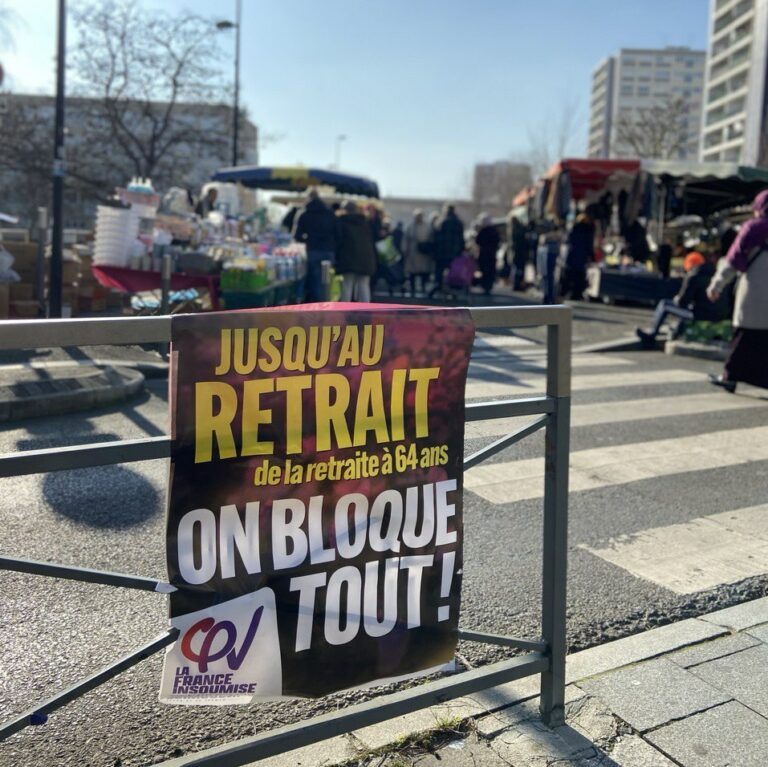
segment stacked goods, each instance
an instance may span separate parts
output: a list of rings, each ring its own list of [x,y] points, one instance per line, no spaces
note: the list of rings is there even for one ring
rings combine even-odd
[[[92,250],[87,246],[77,246],[76,248],[80,261],[80,273],[77,288],[77,309],[78,313],[100,312],[113,305],[111,298],[113,293],[97,282],[92,273],[91,268],[93,261]],[[117,306],[123,305],[118,295],[118,300]]]
[[[139,231],[139,218],[134,210],[127,208],[119,208],[103,206],[98,206],[96,219],[93,263],[97,265],[127,267],[131,251]]]
[[[39,315],[39,302],[37,298],[38,271],[38,244],[33,242],[26,242],[4,241],[2,246],[14,257],[12,268],[18,275],[21,280],[8,284],[8,294],[10,316],[22,318],[33,318]]]

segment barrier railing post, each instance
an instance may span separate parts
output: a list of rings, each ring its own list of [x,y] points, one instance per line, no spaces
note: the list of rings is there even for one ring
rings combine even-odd
[[[547,395],[555,399],[555,407],[545,431],[545,476],[544,499],[542,608],[542,635],[549,648],[550,668],[541,675],[540,713],[545,724],[553,728],[564,723],[566,631],[567,532],[568,520],[568,480],[570,401],[570,363],[571,325],[570,314],[564,314],[561,323],[548,326],[547,345]]]

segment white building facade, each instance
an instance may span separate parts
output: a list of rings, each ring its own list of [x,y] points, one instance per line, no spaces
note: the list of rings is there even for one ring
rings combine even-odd
[[[702,125],[701,160],[715,162],[736,162],[747,165],[768,165],[768,0],[710,0],[710,32],[705,103]]]
[[[676,147],[673,156],[652,159],[696,160],[699,152],[699,136],[704,86],[706,52],[682,47],[669,47],[662,49],[623,49],[599,63],[593,73],[588,153],[590,157],[613,158],[638,157],[638,149],[623,141],[619,125],[634,125],[654,107],[662,108],[673,102],[681,102],[683,112],[679,117],[680,130],[684,135],[681,145]]]

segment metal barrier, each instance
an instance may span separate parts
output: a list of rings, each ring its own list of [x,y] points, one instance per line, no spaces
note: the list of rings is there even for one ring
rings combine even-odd
[[[566,614],[567,519],[570,401],[571,310],[564,306],[539,307],[477,308],[470,309],[477,329],[547,326],[546,395],[466,405],[466,421],[538,415],[537,419],[517,431],[499,439],[465,459],[464,468],[470,468],[544,427],[545,433],[541,638],[527,640],[459,629],[459,639],[525,650],[527,654],[433,681],[348,708],[162,763],[162,767],[201,765],[228,767],[242,765],[390,719],[422,708],[540,673],[541,677],[540,713],[544,722],[552,727],[564,723]],[[169,343],[171,332],[171,317],[154,317],[0,322],[0,349],[117,344]],[[170,457],[171,437],[165,436],[22,452],[0,456],[0,477],[6,477]],[[106,668],[0,726],[0,741],[28,726],[44,724],[50,713],[174,642],[178,632],[172,629]],[[164,593],[175,590],[170,584],[142,577],[0,556],[0,569]]]

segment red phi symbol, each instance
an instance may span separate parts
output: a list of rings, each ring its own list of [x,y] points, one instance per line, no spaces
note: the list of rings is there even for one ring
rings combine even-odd
[[[226,620],[216,623],[213,617],[205,618],[192,625],[184,635],[181,641],[181,652],[189,660],[197,663],[200,673],[205,673],[208,669],[208,664],[226,656],[228,665],[231,670],[239,669],[249,650],[259,625],[264,607],[260,606],[255,610],[246,634],[239,650],[236,649],[237,635],[236,626],[230,621]],[[199,652],[195,652],[191,647],[192,639],[199,632],[205,635],[200,646]],[[215,640],[219,633],[226,633],[226,639],[222,647],[214,652],[211,651]]]

